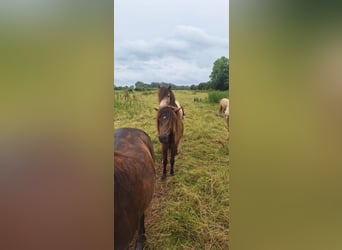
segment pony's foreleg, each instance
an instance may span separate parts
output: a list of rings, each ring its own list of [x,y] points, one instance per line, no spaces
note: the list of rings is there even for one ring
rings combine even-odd
[[[171,166],[170,175],[174,176],[172,175],[174,175],[174,170],[175,156],[177,153],[177,146],[173,146],[175,147],[172,147],[171,152],[171,157],[170,162]]]
[[[167,162],[168,164],[167,160],[168,146],[167,144],[162,144],[162,148],[163,160],[163,174],[161,179],[164,180],[166,179],[166,174],[167,174],[166,170]]]
[[[138,238],[136,242],[135,250],[143,250],[144,248],[145,243],[146,239],[145,233],[144,220],[144,214],[143,214],[140,219],[139,226],[138,234]]]
[[[226,119],[227,126],[228,128],[228,132],[229,130],[229,114]]]

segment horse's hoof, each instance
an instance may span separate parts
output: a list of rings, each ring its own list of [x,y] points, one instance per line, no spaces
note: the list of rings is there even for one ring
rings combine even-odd
[[[173,171],[172,173],[169,174],[172,176],[174,176],[175,175]]]
[[[135,250],[143,250],[145,245],[145,243],[140,241],[137,241],[136,243]]]
[[[147,237],[143,234],[139,236],[136,242],[135,250],[143,250],[145,245],[146,238]]]
[[[162,181],[165,181],[166,179],[166,175],[163,174],[161,178]]]

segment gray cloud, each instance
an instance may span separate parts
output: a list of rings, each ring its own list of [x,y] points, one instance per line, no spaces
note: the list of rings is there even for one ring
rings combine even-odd
[[[204,81],[208,81],[214,60],[222,56],[229,56],[228,45],[228,9],[223,9],[228,6],[227,0],[214,0],[215,4],[205,1],[201,2],[203,8],[194,8],[198,1],[177,1],[173,4],[167,2],[168,8],[160,6],[162,2],[156,1],[150,6],[156,6],[156,9],[148,9],[140,2],[131,0],[127,3],[139,5],[145,11],[128,11],[132,16],[123,15],[124,2],[118,2],[116,6],[121,6],[121,12],[117,7],[114,15],[119,21],[114,32],[115,44],[114,49],[115,85],[131,85],[138,81],[149,83],[155,81],[161,81],[184,85],[197,84]]]
[[[126,41],[122,44],[118,45],[115,50],[118,59],[122,60],[134,58],[144,60],[154,58],[160,58],[166,56],[171,56],[171,55],[183,58],[187,58],[200,50],[202,52],[206,50],[217,49],[225,49],[228,45],[228,39],[208,35],[206,32],[198,28],[190,26],[177,26],[172,36],[148,41],[144,40]]]
[[[185,40],[189,43],[196,44],[200,46],[201,47],[213,47],[211,46],[218,47],[225,47],[228,45],[228,41],[227,37],[226,39],[214,36],[211,36],[208,34],[203,30],[199,28],[191,26],[177,26],[176,29],[175,34],[178,39],[182,39]]]
[[[164,57],[157,60],[152,60],[144,61],[138,68],[133,65],[132,67],[125,67],[120,65],[116,67],[115,74],[122,74],[120,79],[124,82],[129,82],[133,79],[138,79],[131,83],[134,83],[135,81],[142,80],[148,83],[155,81],[160,82],[158,81],[173,82],[171,83],[185,84],[198,83],[198,77],[206,79],[208,78],[208,69],[210,73],[210,68],[201,67],[197,65],[175,57]]]

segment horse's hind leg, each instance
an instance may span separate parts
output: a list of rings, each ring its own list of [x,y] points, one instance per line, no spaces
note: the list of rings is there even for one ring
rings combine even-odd
[[[136,242],[136,245],[135,250],[143,250],[145,245],[146,238],[145,234],[144,219],[144,214],[143,214],[140,219],[138,234],[138,238]]]

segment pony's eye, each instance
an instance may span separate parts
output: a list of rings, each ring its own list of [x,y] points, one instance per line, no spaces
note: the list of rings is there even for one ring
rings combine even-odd
[[[170,96],[170,94],[168,94],[168,99]]]

